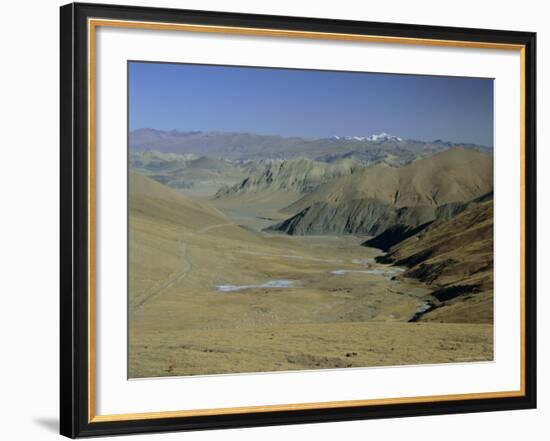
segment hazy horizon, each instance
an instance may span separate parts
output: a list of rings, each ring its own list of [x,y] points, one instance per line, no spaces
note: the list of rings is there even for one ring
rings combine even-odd
[[[366,136],[383,132],[406,139],[428,142],[439,140],[456,143],[469,143],[493,147],[493,79],[410,75],[272,68],[219,66],[168,63],[128,62],[129,124],[130,131],[149,128],[165,131],[192,132],[248,133],[269,136],[294,137],[316,139],[338,136]]]
[[[379,135],[386,132],[381,131],[370,133],[338,134],[322,137],[316,137],[296,135],[283,135],[276,133],[264,133],[248,131],[248,132],[225,130],[219,130],[215,129],[207,130],[203,130],[180,128],[172,128],[164,129],[153,127],[138,127],[130,130],[130,133],[142,130],[149,130],[160,131],[168,133],[172,133],[176,132],[181,134],[198,133],[206,134],[210,133],[229,134],[245,134],[269,137],[294,138],[309,140],[314,140],[329,139],[339,137],[340,139],[358,137],[365,137],[371,135]],[[452,141],[440,138],[434,139],[414,139],[403,136],[398,133],[385,133],[388,135],[400,137],[405,141],[416,141],[426,143],[432,143],[437,141],[446,142],[450,142],[454,144],[473,144],[482,147],[494,148],[492,144],[490,145],[460,141]]]

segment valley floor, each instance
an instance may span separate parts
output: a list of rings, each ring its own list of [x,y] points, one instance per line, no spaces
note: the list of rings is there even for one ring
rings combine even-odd
[[[158,193],[164,191],[154,186],[131,196],[130,238],[129,355],[129,378],[181,375],[196,375],[307,369],[379,366],[493,360],[492,324],[407,323],[425,305],[430,289],[416,280],[399,277],[400,269],[374,262],[379,250],[359,246],[365,238],[325,236],[290,236],[257,231],[274,212],[276,207],[263,205],[242,210],[231,204],[213,206],[211,202],[179,200],[177,196]]]

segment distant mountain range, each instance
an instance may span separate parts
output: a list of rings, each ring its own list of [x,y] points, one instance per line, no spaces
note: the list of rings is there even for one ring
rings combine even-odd
[[[201,156],[211,156],[235,160],[286,159],[301,157],[327,162],[332,162],[342,159],[350,159],[368,165],[380,163],[395,166],[405,165],[420,157],[424,157],[457,146],[489,153],[493,151],[491,147],[462,143],[455,143],[438,140],[429,142],[405,139],[385,133],[362,136],[335,136],[328,138],[314,139],[255,134],[250,133],[209,132],[193,131],[183,132],[174,130],[167,131],[145,128],[132,131],[129,137],[130,151],[157,151],[166,153],[193,154]]]
[[[390,141],[403,142],[404,140],[402,138],[382,132],[379,134],[374,134],[367,136],[333,136],[333,139],[338,140],[344,139],[350,141],[367,141],[376,142],[380,143]]]
[[[131,151],[129,157],[130,168],[161,183],[196,197],[209,196],[213,195],[221,188],[230,187],[242,181],[251,174],[258,173],[265,168],[261,161],[233,161],[217,157],[199,156],[192,153],[182,154],[153,151]]]

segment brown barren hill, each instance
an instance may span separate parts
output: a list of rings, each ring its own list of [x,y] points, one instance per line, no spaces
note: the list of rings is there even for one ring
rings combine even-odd
[[[295,212],[299,211],[318,202],[338,203],[344,201],[372,198],[399,208],[422,205],[440,206],[452,202],[468,201],[491,191],[493,187],[493,156],[469,149],[452,148],[446,151],[418,161],[400,168],[381,166],[367,168],[360,172],[336,179],[322,186],[316,191],[305,196],[287,209]]]
[[[448,220],[435,221],[423,230],[391,248],[388,254],[379,258],[380,262],[409,267],[404,276],[414,277],[434,287],[432,294],[436,308],[424,315],[420,320],[427,321],[464,322],[477,323],[492,323],[493,315],[493,199],[480,202],[471,203],[463,212]]]
[[[334,179],[290,205],[284,210],[295,215],[269,228],[291,234],[312,234],[335,233],[377,235],[390,228],[400,224],[413,228],[435,219],[443,212],[441,208],[451,204],[464,203],[492,191],[493,185],[493,156],[469,149],[453,148],[446,151],[399,168],[379,166],[368,168],[360,172]]]

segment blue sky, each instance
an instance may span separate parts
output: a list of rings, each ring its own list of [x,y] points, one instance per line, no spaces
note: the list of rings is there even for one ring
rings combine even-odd
[[[141,128],[212,131],[246,132],[319,138],[340,135],[360,136],[384,132],[411,139],[430,141],[437,139],[493,146],[493,79],[486,79],[302,70],[159,63],[129,62],[129,116],[130,130]]]

